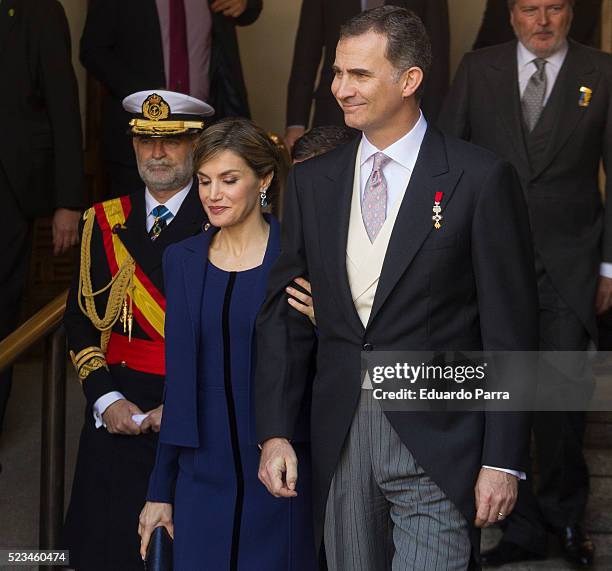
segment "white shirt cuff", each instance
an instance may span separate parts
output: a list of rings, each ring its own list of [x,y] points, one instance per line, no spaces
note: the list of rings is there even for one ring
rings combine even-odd
[[[520,480],[526,480],[526,474],[523,472],[516,471],[514,470],[495,467],[491,466],[484,465],[481,467],[491,469],[507,473],[516,477]]]
[[[97,399],[93,406],[93,414],[96,428],[105,427],[106,429],[106,425],[103,420],[102,417],[107,408],[119,400],[125,399],[124,395],[117,391],[112,391],[104,395]]]
[[[600,276],[602,276],[608,278],[612,278],[612,263],[608,263],[602,262],[600,265]]]

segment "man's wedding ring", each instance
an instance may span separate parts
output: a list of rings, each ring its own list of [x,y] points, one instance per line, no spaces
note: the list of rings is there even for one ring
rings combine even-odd
[[[498,512],[497,519],[498,520],[503,520],[505,516],[504,515],[502,512]]]

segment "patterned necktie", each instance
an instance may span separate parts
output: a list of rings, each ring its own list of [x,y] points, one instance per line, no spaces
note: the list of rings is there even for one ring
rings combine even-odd
[[[522,99],[522,111],[526,126],[530,132],[534,129],[543,110],[547,84],[545,69],[546,60],[541,58],[537,58],[532,61],[538,69],[530,78],[524,92]]]
[[[189,65],[187,31],[186,18],[184,0],[170,0],[169,8],[170,12],[170,29],[169,88],[174,91],[186,94],[190,93],[189,74]]]
[[[371,174],[367,181],[362,203],[362,217],[369,239],[373,243],[384,223],[386,218],[387,203],[388,199],[387,183],[382,169],[391,159],[379,151],[374,156],[374,162]]]
[[[173,216],[171,211],[169,211],[164,205],[159,205],[152,210],[151,213],[154,217],[154,222],[149,234],[150,239],[154,241],[158,238],[162,231],[167,225],[167,221]]]

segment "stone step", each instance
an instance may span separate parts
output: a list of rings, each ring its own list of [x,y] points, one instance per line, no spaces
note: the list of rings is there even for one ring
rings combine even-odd
[[[507,565],[501,568],[505,571],[540,571],[538,570],[556,571],[575,570],[576,568],[565,561],[562,557],[558,543],[555,537],[551,536],[549,541],[550,549],[550,554],[549,558],[543,561],[524,562]],[[595,546],[596,553],[595,564],[591,569],[595,571],[609,571],[612,567],[612,534],[600,534],[592,533],[591,537]],[[492,547],[497,544],[501,536],[501,532],[495,528],[491,528],[483,531],[481,548],[484,550]]]
[[[589,472],[592,477],[599,477],[603,476],[612,477],[612,449],[587,449],[584,451],[586,460],[589,468]]]
[[[590,479],[590,496],[596,501],[612,500],[612,477],[608,477],[592,476]]]
[[[612,534],[612,498],[608,497],[603,499],[598,498],[595,494],[591,494],[588,504],[584,520],[584,525],[589,532],[594,533]]]
[[[612,534],[607,534],[593,533],[591,537],[595,546],[597,554],[603,557],[612,557]]]
[[[589,422],[586,427],[585,440],[585,449],[612,449],[612,424],[607,422]]]
[[[612,449],[585,449],[584,454],[588,467],[590,476],[593,478],[612,478]],[[537,479],[539,472],[537,464],[536,462],[534,465],[534,475]],[[612,483],[610,483],[611,489],[612,487]]]

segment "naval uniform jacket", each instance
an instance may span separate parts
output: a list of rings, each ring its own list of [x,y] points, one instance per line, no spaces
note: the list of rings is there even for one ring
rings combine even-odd
[[[136,308],[131,344],[119,322],[114,326],[107,357],[113,352],[113,358],[108,370],[101,368],[91,373],[83,382],[86,405],[71,499],[66,521],[64,541],[71,552],[71,563],[77,568],[100,570],[119,569],[125,571],[143,568],[138,551],[139,539],[137,534],[138,516],[145,501],[148,478],[154,462],[157,434],[149,434],[134,436],[114,435],[101,428],[95,429],[92,407],[98,398],[111,391],[118,391],[145,412],[159,406],[162,401],[164,379],[164,344],[138,316]],[[165,308],[162,257],[166,246],[199,233],[206,217],[198,196],[196,180],[175,217],[153,243],[146,231],[144,191],[118,199],[129,213],[123,226],[110,229],[95,223],[90,248],[92,284],[95,291],[109,284],[112,275],[105,245],[112,231],[117,235],[140,269],[142,280],[147,281],[159,302]],[[69,348],[76,353],[87,347],[100,345],[100,333],[77,305],[78,276],[74,278],[64,318]],[[97,301],[98,314],[103,316],[107,295],[102,293]]]

